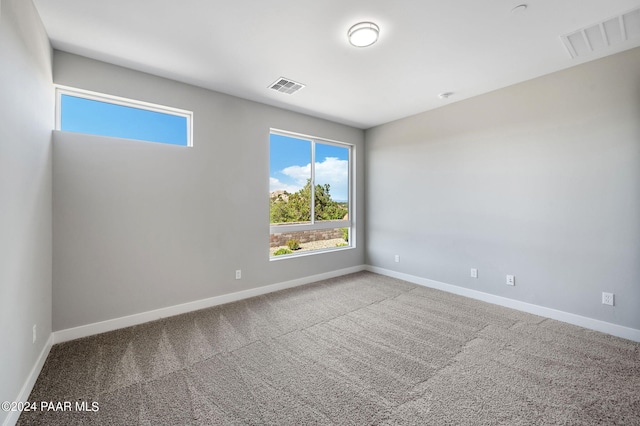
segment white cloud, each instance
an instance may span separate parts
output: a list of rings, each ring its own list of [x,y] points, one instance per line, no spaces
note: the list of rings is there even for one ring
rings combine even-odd
[[[315,180],[317,184],[330,184],[332,198],[335,200],[347,200],[348,196],[348,160],[344,160],[334,157],[326,157],[322,162],[316,162],[315,169]],[[270,177],[270,192],[280,189],[285,190],[291,193],[295,192],[302,188],[310,177],[310,164],[303,166],[293,166],[287,167],[280,172],[290,179],[291,183],[287,184],[274,177]]]
[[[310,177],[310,163],[305,166],[291,166],[287,167],[280,172],[290,178],[297,184],[301,187],[305,185],[307,181]]]
[[[315,171],[316,176],[315,177],[316,183],[329,183],[332,189],[337,188],[346,189],[348,181],[348,161],[339,159],[334,157],[326,157],[323,162],[316,162]]]
[[[282,182],[276,178],[272,177],[270,177],[270,192],[273,192],[277,190],[284,190],[290,193],[294,193],[298,191],[298,190],[302,188],[302,186],[290,185]]]

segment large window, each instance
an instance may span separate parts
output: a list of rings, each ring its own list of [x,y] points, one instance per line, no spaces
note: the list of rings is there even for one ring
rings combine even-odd
[[[353,146],[346,144],[272,130],[270,137],[270,255],[273,260],[299,254],[353,247],[352,216],[352,194]]]
[[[57,130],[131,139],[183,146],[192,146],[191,136],[192,112],[184,110],[82,90],[62,87],[57,88]]]

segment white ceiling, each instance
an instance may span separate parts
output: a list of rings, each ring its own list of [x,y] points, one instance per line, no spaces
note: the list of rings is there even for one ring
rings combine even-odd
[[[248,99],[363,128],[367,128],[494,90],[640,45],[639,37],[581,58],[571,59],[559,36],[639,7],[640,0],[254,0],[33,0],[55,48]],[[371,20],[380,26],[380,40],[369,48],[354,48],[347,42],[346,34],[349,26],[364,20]],[[270,90],[268,86],[281,76],[303,83],[307,87],[291,96]],[[510,10],[523,2],[529,6],[524,13],[514,14]],[[455,92],[454,96],[444,100],[437,96],[443,92]]]

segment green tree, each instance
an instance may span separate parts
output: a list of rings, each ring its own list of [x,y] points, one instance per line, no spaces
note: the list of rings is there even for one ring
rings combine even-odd
[[[314,211],[316,220],[336,220],[343,219],[347,212],[345,208],[335,201],[331,199],[330,192],[330,184],[325,184],[323,185],[316,185],[315,194],[315,206]]]
[[[305,186],[295,193],[291,194],[286,192],[275,197],[272,197],[270,201],[270,223],[309,222],[311,215],[310,211],[311,201],[311,184],[309,179]],[[315,185],[315,201],[314,205],[315,213],[315,220],[336,220],[343,219],[348,211],[346,207],[331,199],[329,184],[319,185]]]

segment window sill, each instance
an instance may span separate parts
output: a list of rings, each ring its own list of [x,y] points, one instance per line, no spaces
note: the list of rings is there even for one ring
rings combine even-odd
[[[343,251],[348,250],[355,249],[355,246],[343,246],[345,247],[340,247],[321,249],[305,251],[300,253],[294,253],[283,255],[273,256],[269,256],[269,261],[278,261],[288,259],[304,257],[322,254]]]

